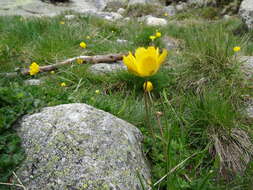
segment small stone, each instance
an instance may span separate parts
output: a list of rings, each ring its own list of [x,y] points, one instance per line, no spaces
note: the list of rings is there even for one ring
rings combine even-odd
[[[68,20],[72,20],[76,18],[76,16],[74,15],[65,15],[64,18]]]
[[[129,1],[128,5],[141,4],[146,4],[146,0],[129,0]]]
[[[240,16],[249,29],[253,29],[253,1],[251,0],[243,0],[240,6],[239,13]]]
[[[109,21],[115,21],[123,18],[123,16],[118,13],[114,12],[93,12],[93,16],[94,15]]]
[[[162,18],[152,17],[154,16],[149,15],[145,17],[145,23],[150,26],[164,26],[168,24],[166,23],[168,23],[166,19]]]
[[[231,19],[231,16],[229,15],[225,15],[224,14],[223,19],[227,20]]]
[[[176,10],[178,11],[182,11],[186,9],[187,8],[187,4],[186,3],[182,3],[177,5],[176,6]]]
[[[27,79],[29,80],[25,80],[24,83],[26,85],[34,86],[38,86],[42,84],[43,82],[39,79]]]
[[[129,41],[122,39],[117,39],[116,42],[123,44],[127,43]]]
[[[167,14],[169,16],[174,16],[177,12],[176,8],[173,6],[168,6],[163,8],[164,14]]]
[[[253,119],[253,102],[250,106],[249,104],[248,107],[246,109],[246,113],[248,117]]]
[[[243,62],[241,66],[242,71],[245,75],[246,79],[249,79],[253,77],[253,56],[243,56],[238,59],[242,62]]]
[[[94,74],[106,74],[113,73],[124,70],[127,70],[127,67],[122,63],[98,63],[100,64],[95,64],[89,67],[89,71]]]
[[[118,14],[123,15],[125,11],[125,9],[123,8],[119,8],[117,12]]]
[[[172,37],[166,36],[163,38],[163,43],[165,44],[165,48],[168,50],[178,49],[179,48],[179,44],[180,44],[179,40],[176,39]]]
[[[130,21],[130,17],[126,17],[122,20],[128,22]]]

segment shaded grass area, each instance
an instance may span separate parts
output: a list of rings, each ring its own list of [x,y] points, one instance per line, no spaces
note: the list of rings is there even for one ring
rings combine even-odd
[[[33,77],[29,76],[12,78],[0,78],[0,182],[8,181],[11,174],[25,156],[20,144],[20,140],[11,128],[18,118],[25,114],[39,111],[42,107],[77,102],[88,104],[111,113],[137,126],[144,135],[144,151],[151,163],[154,189],[191,189],[195,190],[212,189],[251,189],[252,164],[248,164],[230,154],[237,162],[221,161],[230,157],[221,157],[224,145],[231,143],[232,151],[240,151],[242,158],[253,157],[249,143],[235,137],[233,131],[246,131],[248,135],[242,134],[249,139],[252,134],[252,123],[241,112],[244,100],[242,95],[253,95],[250,86],[250,82],[244,79],[239,69],[240,64],[236,58],[241,54],[251,55],[250,48],[253,44],[252,33],[245,33],[241,36],[235,35],[233,31],[237,29],[241,23],[237,20],[210,22],[199,24],[186,24],[180,25],[172,24],[162,28],[149,27],[132,20],[126,23],[110,23],[96,18],[77,15],[76,19],[69,21],[62,16],[51,18],[30,19],[19,17],[0,17],[0,72],[8,72],[27,67],[34,61],[41,65],[45,65],[79,55],[91,55],[132,51],[140,46],[147,46],[151,44],[149,37],[158,30],[164,35],[168,35],[180,39],[183,43],[181,52],[170,51],[167,62],[158,74],[149,78],[154,86],[149,102],[151,129],[147,125],[142,86],[145,79],[136,77],[126,72],[101,76],[92,75],[87,69],[89,65],[79,65],[75,62],[70,66],[59,68],[54,74],[48,73],[42,73]],[[24,79],[37,78],[43,79],[44,83],[39,86],[24,86]],[[245,173],[238,169],[241,175],[234,175],[239,172],[233,168],[234,164],[241,165]],[[237,54],[233,53],[233,46],[242,46],[242,51]],[[80,49],[79,44],[82,40],[87,43],[87,49]],[[160,38],[153,43],[160,47],[165,46]],[[124,44],[117,43],[117,39],[125,39],[129,42]],[[62,82],[66,82],[66,87],[60,87]],[[0,186],[3,189],[10,189],[6,186]],[[99,95],[94,91],[99,90]],[[64,24],[59,23],[64,20]]]

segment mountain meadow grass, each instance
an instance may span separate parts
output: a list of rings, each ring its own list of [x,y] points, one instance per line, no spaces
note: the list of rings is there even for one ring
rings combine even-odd
[[[29,18],[17,16],[10,16],[0,17],[0,73],[18,71],[23,68],[29,68],[30,63],[35,62],[41,66],[51,64],[81,55],[97,55],[115,53],[126,53],[140,47],[155,45],[161,49],[165,47],[164,37],[169,36],[179,40],[179,47],[169,51],[166,61],[158,73],[148,79],[155,86],[148,99],[148,113],[145,107],[145,100],[142,86],[146,79],[137,77],[125,71],[103,75],[94,75],[88,71],[89,64],[81,64],[73,63],[59,68],[53,72],[47,72],[39,73],[33,76],[0,77],[0,182],[11,183],[11,176],[25,157],[24,151],[21,147],[21,140],[12,128],[19,119],[26,114],[31,114],[37,112],[43,107],[71,103],[85,103],[110,113],[138,127],[144,135],[143,150],[150,163],[152,174],[152,189],[163,190],[252,190],[253,163],[247,161],[252,159],[252,126],[253,121],[243,114],[245,96],[253,96],[252,87],[252,80],[244,78],[240,68],[241,63],[238,58],[241,55],[253,55],[253,32],[244,31],[241,22],[238,18],[209,20],[204,17],[198,18],[189,13],[183,13],[171,19],[166,27],[151,27],[132,19],[128,21],[111,22],[90,16],[77,15],[73,20],[64,19],[64,14],[53,18]],[[28,79],[42,79],[42,84],[38,86],[28,86],[23,82]],[[152,42],[148,37],[158,31],[163,35]],[[6,185],[0,185],[1,190],[16,188]],[[240,46],[242,51],[236,52],[232,51],[235,46]],[[83,41],[88,45],[85,49],[78,45]],[[125,39],[127,43],[119,43],[116,39]]]

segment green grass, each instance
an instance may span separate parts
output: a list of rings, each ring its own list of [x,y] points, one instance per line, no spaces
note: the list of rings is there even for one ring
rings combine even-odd
[[[149,108],[149,121],[152,127],[148,127],[146,119],[145,102],[142,86],[145,80],[132,75],[127,72],[98,76],[92,74],[87,70],[89,65],[79,65],[75,63],[58,69],[55,74],[47,73],[41,73],[35,76],[19,76],[15,78],[0,78],[0,182],[6,182],[21,162],[25,155],[20,145],[20,139],[12,129],[12,125],[25,114],[36,112],[43,107],[76,102],[85,103],[106,111],[133,124],[141,130],[144,136],[143,148],[151,164],[153,189],[167,190],[171,189],[196,190],[250,189],[252,183],[250,179],[252,175],[252,163],[248,166],[245,174],[236,176],[227,164],[221,163],[219,153],[228,144],[234,147],[247,149],[247,145],[244,141],[234,138],[233,130],[244,130],[252,137],[252,123],[239,111],[244,109],[242,95],[249,94],[253,96],[249,81],[244,80],[239,69],[239,63],[233,50],[234,46],[241,45],[242,51],[238,54],[247,55],[253,55],[249,48],[253,46],[252,32],[236,35],[233,31],[237,30],[241,23],[236,19],[226,21],[220,20],[213,22],[203,22],[196,24],[173,24],[160,28],[150,27],[132,20],[126,23],[111,23],[92,17],[77,16],[74,20],[67,21],[63,15],[53,18],[27,19],[19,17],[0,17],[0,72],[11,72],[19,68],[27,68],[34,60],[40,65],[45,65],[79,55],[92,55],[133,51],[138,47],[151,45],[149,36],[160,30],[163,36],[168,35],[181,40],[183,49],[179,52],[170,51],[166,63],[156,75],[149,78],[155,87],[151,94],[152,100],[148,100]],[[24,79],[39,78],[45,82],[39,86],[24,86]],[[87,43],[87,49],[80,49],[79,44],[82,40]],[[160,47],[164,47],[162,39],[157,39],[154,43]],[[124,39],[129,41],[125,44],[117,44],[116,39]],[[59,86],[61,82],[66,82],[66,87]],[[10,189],[6,186],[0,186],[1,189]],[[64,25],[60,25],[60,21],[65,21]],[[216,142],[221,142],[217,149]],[[92,38],[86,40],[87,35]],[[219,172],[222,167],[224,173]],[[231,174],[236,177],[230,179]],[[94,91],[99,90],[99,95]],[[230,164],[242,164],[239,162]]]

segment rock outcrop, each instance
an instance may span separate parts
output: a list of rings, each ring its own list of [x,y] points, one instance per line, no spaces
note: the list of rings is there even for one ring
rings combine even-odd
[[[239,11],[239,15],[240,15],[242,19],[245,23],[249,29],[253,29],[253,1],[251,0],[243,0],[240,7]]]
[[[84,104],[80,104],[76,103],[44,108],[41,112],[24,117],[16,129],[23,141],[22,145],[26,151],[27,157],[17,172],[19,178],[29,190],[47,190],[51,189],[64,190],[70,189],[91,190],[141,190],[141,179],[147,189],[149,189],[148,184],[150,180],[150,171],[141,149],[142,134],[136,127],[108,113]]]

